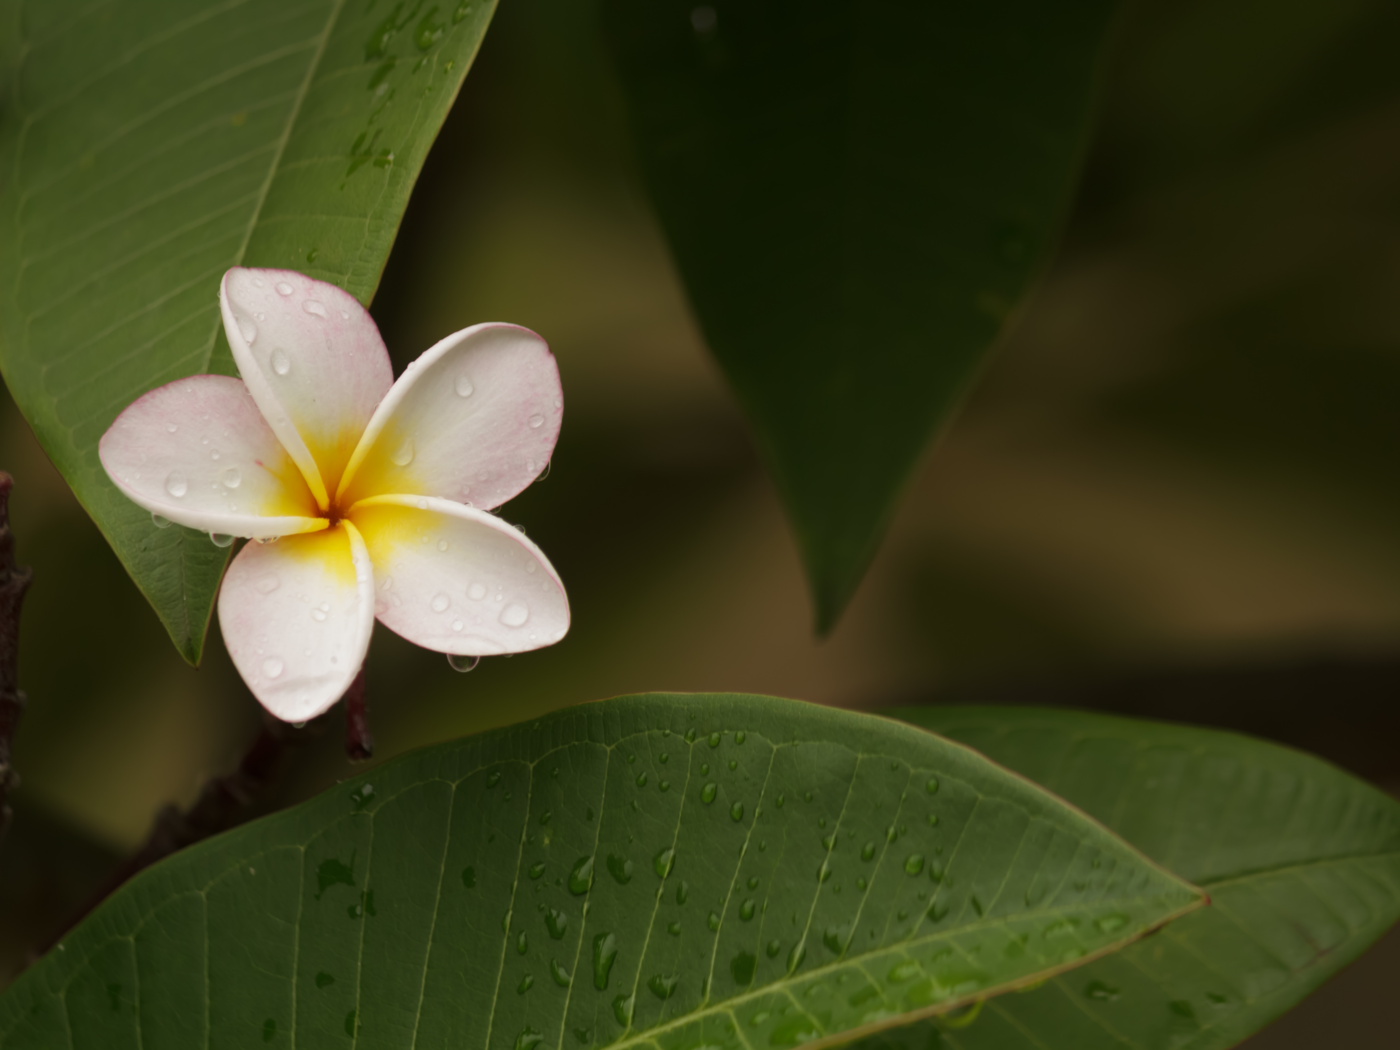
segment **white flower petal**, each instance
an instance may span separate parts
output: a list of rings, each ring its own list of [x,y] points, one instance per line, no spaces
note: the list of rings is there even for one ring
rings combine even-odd
[[[376,578],[376,615],[387,627],[418,645],[441,652],[463,655],[489,655],[527,651],[559,642],[571,622],[567,599],[557,574],[538,547],[517,530],[488,513],[447,500],[393,494],[360,502],[351,512],[351,518],[364,537]]]
[[[558,435],[563,412],[557,365],[545,342],[529,330],[508,324],[480,324],[451,335],[424,353],[397,382],[376,410],[343,476],[340,499],[342,507],[385,492],[439,497],[490,510],[525,488],[547,466]]]
[[[362,539],[354,527],[342,522],[339,526],[311,535],[287,537],[271,545],[247,544],[233,561],[224,579],[217,607],[226,648],[249,689],[263,706],[283,721],[301,722],[323,713],[345,693],[364,661],[374,624],[374,585],[371,564]]]
[[[137,504],[173,522],[214,533],[246,537],[273,537],[323,529],[326,525],[301,474],[267,424],[242,381],[230,376],[199,375],[172,382],[142,396],[122,413],[100,440],[99,456],[108,474],[121,490]]]
[[[238,368],[253,397],[324,508],[377,405],[392,385],[392,367],[376,326],[359,302],[343,290],[292,271],[229,269],[221,285],[220,298],[225,328]]]

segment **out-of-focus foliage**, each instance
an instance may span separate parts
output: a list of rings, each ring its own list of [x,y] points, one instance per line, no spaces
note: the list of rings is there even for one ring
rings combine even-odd
[[[97,442],[121,409],[155,386],[196,373],[236,374],[216,302],[220,277],[235,265],[292,268],[343,287],[365,303],[372,297],[419,169],[473,59],[494,7],[494,0],[463,1],[450,11],[418,0],[376,10],[373,3],[321,0],[290,5],[282,0],[150,0],[96,5],[75,0],[0,3],[0,359],[9,390],[51,457],[156,610],[183,656],[197,664],[227,554],[194,529],[154,527],[149,515],[116,490],[98,461]]]
[[[696,6],[689,0],[604,0],[607,32],[632,117],[638,155],[709,346],[734,386],[792,523],[813,594],[818,631],[829,631],[855,592],[930,436],[948,417],[1052,248],[1073,190],[1091,120],[1102,52],[1119,0],[1074,0],[1047,5],[1039,0],[893,0],[856,9],[834,0],[743,0]]]

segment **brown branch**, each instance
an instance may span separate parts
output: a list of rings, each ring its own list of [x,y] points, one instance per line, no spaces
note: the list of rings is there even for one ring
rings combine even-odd
[[[184,812],[172,804],[160,809],[146,842],[102,882],[40,951],[47,951],[102,902],[135,874],[181,849],[232,828],[250,819],[279,785],[290,755],[323,733],[331,717],[328,713],[297,727],[264,714],[264,725],[232,773],[209,780],[192,806]]]
[[[12,763],[12,742],[27,698],[18,688],[17,667],[19,620],[23,599],[32,579],[30,567],[16,567],[14,557],[14,541],[8,518],[8,500],[14,481],[8,473],[0,471],[0,843],[4,838],[12,816],[7,797],[10,790],[18,786],[18,778]]]

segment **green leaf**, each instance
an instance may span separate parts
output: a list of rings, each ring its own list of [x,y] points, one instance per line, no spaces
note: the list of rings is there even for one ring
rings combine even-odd
[[[337,284],[368,303],[376,286],[417,174],[485,32],[493,1],[343,0],[43,0],[0,0],[0,367],[16,401],[52,458],[148,598],[186,659],[197,662],[226,553],[184,528],[157,532],[149,515],[117,493],[98,463],[97,442],[117,413],[143,392],[180,377],[209,371],[235,374],[215,298],[222,273],[234,265],[288,267]]]
[[[1290,1008],[1346,965],[1400,918],[1400,803],[1311,755],[1230,733],[1075,712],[1040,709],[932,707],[897,711],[899,717],[967,744],[1062,796],[1122,835],[1150,857],[1208,891],[1212,904],[1154,936],[1052,981],[1045,988],[992,1001],[967,1028],[950,1032],[926,1023],[892,1031],[861,1045],[861,1050],[1115,1050],[1166,1047],[1214,1050],[1232,1046]]]
[[[740,398],[792,522],[814,597],[818,630],[831,628],[871,560],[922,449],[950,414],[1050,250],[1072,192],[1088,128],[1102,50],[1118,0],[889,1],[856,7],[833,0],[753,0],[740,4],[697,5],[691,0],[604,0],[605,23],[634,126],[642,167],[706,338]]]
[[[1113,950],[1201,903],[1200,894],[1048,794],[962,747],[893,721],[756,696],[646,695],[575,707],[534,722],[411,754],[337,787],[312,802],[234,831],[161,863],[122,889],[0,998],[0,1044],[11,1050],[216,1046],[343,1047],[371,1050],[389,1046],[718,1048],[733,1050],[796,1046],[959,1006]]]

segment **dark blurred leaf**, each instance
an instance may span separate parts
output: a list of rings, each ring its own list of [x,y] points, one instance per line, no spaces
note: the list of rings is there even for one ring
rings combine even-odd
[[[627,97],[644,170],[707,340],[733,383],[789,512],[814,595],[818,630],[830,629],[859,582],[922,449],[954,406],[1049,251],[1071,194],[1088,127],[1100,58],[1117,0],[954,2],[950,0],[893,0],[854,7],[831,0],[770,0],[696,5],[692,0],[604,0],[607,31]]]
[[[860,1044],[861,1050],[952,1050],[1114,1050],[1167,1047],[1213,1050],[1232,1046],[1293,1006],[1352,960],[1400,918],[1400,805],[1370,786],[1309,755],[1230,733],[1067,711],[1019,708],[932,707],[894,711],[898,717],[958,740],[1030,778],[1106,824],[1155,860],[1208,891],[1212,905],[1111,956],[1054,979],[1044,988],[991,1001],[972,1025],[950,1033],[930,1023],[906,1027]]]
[[[508,1048],[709,1046],[717,1049],[786,1048],[954,1008],[1114,950],[1201,904],[1200,894],[1058,800],[961,746],[888,720],[767,697],[654,694],[574,707],[535,722],[411,754],[335,788],[315,800],[180,853],[130,882],[0,998],[0,1042],[9,1050],[346,1045],[368,1050],[409,1045]]]
[[[228,554],[191,530],[155,530],[149,515],[117,493],[98,463],[97,442],[116,414],[141,393],[178,377],[203,372],[234,372],[215,300],[221,273],[235,265],[288,267],[343,286],[366,303],[372,296],[418,171],[472,60],[494,7],[493,2],[438,4],[409,0],[380,4],[343,0],[160,0],[0,2],[0,337],[0,363],[16,401],[52,458],[153,605],[185,658],[199,660],[214,595]]]

